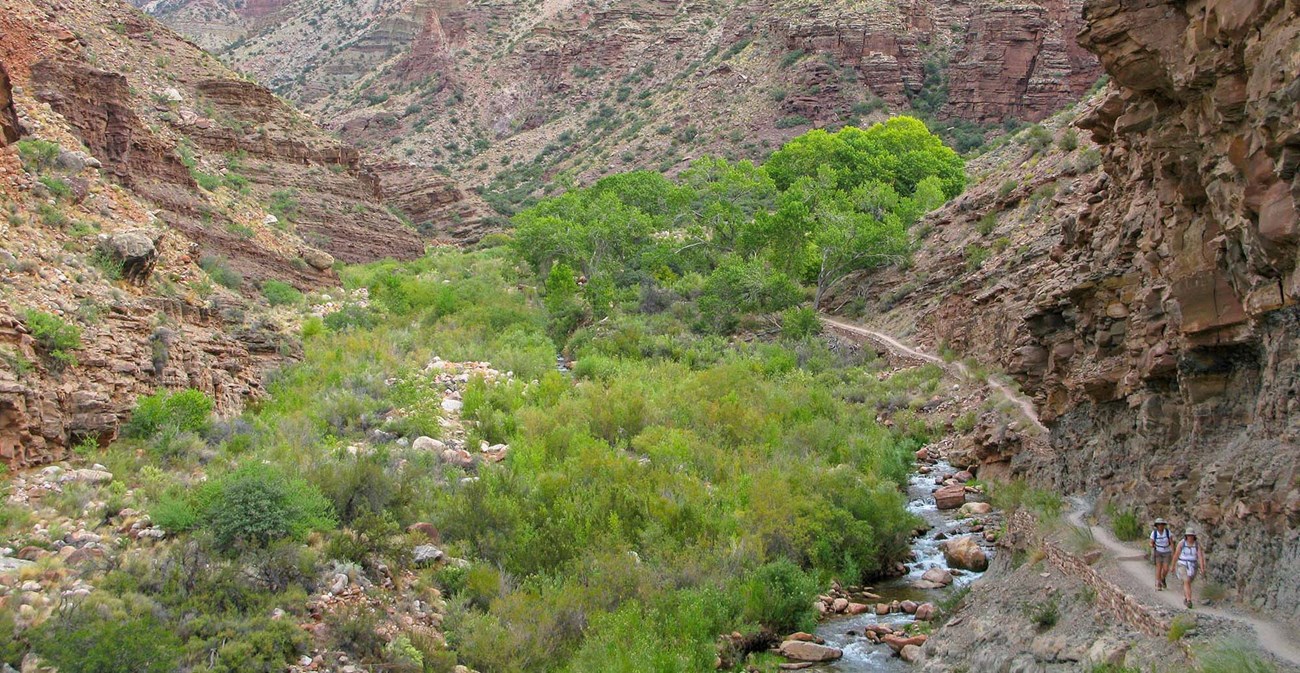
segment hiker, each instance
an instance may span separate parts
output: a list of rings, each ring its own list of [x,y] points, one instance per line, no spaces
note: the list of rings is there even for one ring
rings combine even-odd
[[[1193,607],[1191,586],[1194,578],[1205,570],[1204,554],[1199,544],[1197,533],[1194,529],[1189,527],[1185,532],[1183,538],[1178,544],[1174,554],[1179,566],[1179,574],[1183,580],[1185,606],[1190,609]]]
[[[1156,582],[1156,590],[1162,590],[1167,588],[1166,578],[1172,567],[1173,550],[1172,533],[1168,527],[1168,522],[1162,518],[1157,518],[1154,522],[1154,527],[1149,537],[1149,544],[1155,566]]]

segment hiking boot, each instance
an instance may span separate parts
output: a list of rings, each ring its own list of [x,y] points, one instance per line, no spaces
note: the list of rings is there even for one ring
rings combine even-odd
[[[1187,609],[1193,609],[1193,602],[1189,600],[1185,600],[1185,605]]]

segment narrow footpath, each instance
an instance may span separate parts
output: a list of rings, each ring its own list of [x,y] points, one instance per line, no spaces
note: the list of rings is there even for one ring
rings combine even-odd
[[[1158,592],[1153,585],[1153,572],[1142,548],[1121,542],[1107,529],[1087,522],[1084,517],[1093,509],[1085,498],[1071,498],[1072,510],[1067,518],[1073,526],[1090,530],[1094,538],[1125,574],[1123,587],[1137,599],[1176,610],[1183,610],[1181,586],[1175,581],[1170,583],[1170,589]],[[1253,632],[1259,648],[1291,667],[1300,670],[1300,637],[1288,627],[1278,622],[1253,616],[1238,610],[1221,607],[1198,606],[1194,612],[1237,623]],[[835,329],[865,338],[896,355],[936,364],[967,379],[978,379],[964,363],[947,361],[909,346],[890,335],[862,326],[822,315],[821,322]],[[1019,408],[1026,419],[1044,434],[1049,432],[1039,419],[1032,401],[990,376],[983,379],[985,384]]]
[[[948,362],[937,356],[926,353],[906,345],[889,335],[863,326],[841,321],[822,315],[821,320],[831,327],[864,337],[898,355],[936,364],[946,369],[955,370],[963,379],[980,380],[964,363],[958,361]],[[987,376],[981,380],[1001,396],[1018,407],[1025,418],[1041,433],[1048,434],[1048,430],[1039,419],[1033,402],[996,379],[992,376]]]
[[[1171,575],[1168,589],[1158,592],[1154,587],[1153,567],[1148,561],[1140,542],[1127,544],[1119,540],[1106,528],[1087,522],[1084,517],[1092,510],[1091,504],[1083,498],[1071,498],[1072,508],[1068,518],[1072,525],[1091,531],[1093,537],[1126,575],[1123,586],[1127,592],[1144,601],[1183,611],[1181,582]],[[1231,621],[1245,626],[1254,632],[1258,647],[1294,667],[1300,668],[1300,641],[1288,628],[1277,622],[1252,616],[1233,609],[1197,605],[1193,612]]]

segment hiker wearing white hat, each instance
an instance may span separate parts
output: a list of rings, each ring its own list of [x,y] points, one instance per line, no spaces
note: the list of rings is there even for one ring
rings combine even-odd
[[[1191,586],[1194,579],[1197,575],[1205,571],[1205,561],[1203,551],[1199,544],[1197,532],[1194,528],[1188,527],[1185,531],[1183,539],[1179,541],[1173,556],[1177,559],[1179,574],[1183,580],[1185,606],[1189,609],[1193,607]]]
[[[1156,581],[1156,590],[1162,590],[1167,587],[1166,578],[1172,567],[1173,549],[1173,541],[1172,534],[1168,527],[1168,522],[1163,518],[1157,518],[1154,522],[1152,531],[1149,537],[1149,545],[1151,549],[1152,559],[1155,565]]]

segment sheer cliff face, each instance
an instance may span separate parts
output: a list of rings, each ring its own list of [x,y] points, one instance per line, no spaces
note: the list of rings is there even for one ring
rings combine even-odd
[[[1297,267],[1300,143],[1300,13],[1295,2],[1162,2],[1158,0],[1089,0],[1079,43],[1095,53],[1114,81],[1071,117],[1049,124],[1061,143],[1071,121],[1083,136],[1077,151],[1031,150],[1028,143],[1011,146],[972,164],[986,178],[929,220],[933,232],[913,269],[899,276],[870,278],[866,288],[886,298],[884,323],[919,325],[919,337],[998,365],[1036,398],[1040,415],[1051,429],[1050,451],[1023,451],[1026,440],[1005,428],[984,428],[963,446],[966,460],[983,463],[989,474],[1014,473],[1073,492],[1101,493],[1103,500],[1203,528],[1211,544],[1210,576],[1254,603],[1300,621],[1300,441],[1300,272]],[[971,265],[971,246],[993,248],[988,262]],[[997,223],[991,234],[977,234],[985,222]]]
[[[1210,573],[1261,605],[1300,619],[1300,580],[1294,571],[1300,552],[1300,332],[1297,205],[1300,195],[1300,5],[1278,1],[1145,2],[1090,0],[1080,43],[1096,53],[1118,86],[1078,123],[1103,144],[1111,186],[1064,231],[1062,261],[1087,264],[1099,277],[1045,303],[1026,319],[1035,344],[1049,354],[1043,368],[1068,371],[1061,383],[1041,388],[1048,409],[1059,416],[1053,440],[1065,462],[1050,468],[1067,487],[1104,486],[1117,497],[1206,527],[1214,544],[1215,567]],[[1073,347],[1077,355],[1057,361],[1050,352]]]
[[[749,2],[735,8],[707,1],[647,0],[607,3],[578,0],[472,3],[461,0],[367,0],[364,13],[330,0],[303,0],[251,19],[239,14],[240,39],[223,52],[230,61],[309,111],[316,119],[389,156],[451,166],[481,182],[537,157],[548,175],[569,170],[587,177],[648,165],[670,170],[707,151],[758,158],[785,139],[817,125],[861,122],[881,113],[877,99],[896,112],[909,110],[915,98],[940,116],[996,125],[1007,119],[1038,120],[1079,97],[1100,75],[1096,58],[1076,45],[1081,0],[1048,0],[1012,6],[978,0],[859,3],[840,0]],[[144,6],[203,44],[222,32],[178,16],[198,13],[199,0],[161,0]]]

